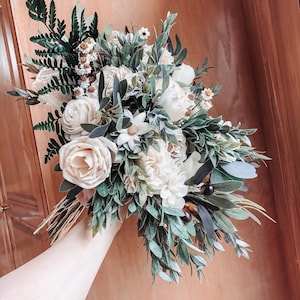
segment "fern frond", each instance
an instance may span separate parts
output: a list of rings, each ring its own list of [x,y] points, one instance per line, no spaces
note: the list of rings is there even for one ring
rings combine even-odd
[[[29,16],[34,20],[42,22],[45,24],[46,24],[48,12],[47,11],[47,7],[44,0],[27,0],[26,3],[26,5],[28,9]]]
[[[50,30],[54,31],[54,30],[56,26],[56,20],[57,22],[56,15],[56,11],[55,2],[52,0],[51,0],[49,14],[49,26]]]
[[[97,39],[99,34],[98,29],[98,16],[96,12],[95,11],[93,19],[88,29],[89,35],[96,40]]]

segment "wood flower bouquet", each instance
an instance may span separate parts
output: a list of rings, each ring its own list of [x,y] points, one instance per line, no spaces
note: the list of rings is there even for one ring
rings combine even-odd
[[[224,251],[219,240],[223,239],[234,247],[238,256],[248,257],[249,245],[242,240],[231,220],[257,219],[249,209],[266,214],[261,206],[243,196],[246,189],[244,180],[256,177],[258,162],[268,158],[253,148],[249,137],[255,130],[241,128],[208,113],[214,98],[219,92],[219,86],[205,87],[200,77],[209,69],[206,60],[199,69],[183,63],[188,51],[182,48],[179,37],[172,41],[169,34],[177,14],[169,13],[163,22],[160,33],[156,35],[153,43],[149,43],[150,31],[143,27],[133,33],[126,27],[124,32],[114,31],[110,25],[99,32],[97,15],[84,19],[84,10],[75,7],[71,16],[71,33],[66,35],[66,22],[57,18],[54,0],[47,6],[44,1],[27,0],[26,4],[31,18],[44,24],[47,32],[40,32],[29,39],[37,45],[36,58],[28,59],[27,66],[30,70],[37,73],[32,89],[24,90],[17,88],[7,93],[25,98],[28,105],[43,104],[51,106],[46,120],[35,125],[34,129],[54,131],[57,138],[50,138],[45,157],[45,164],[55,155],[59,155],[59,163],[54,170],[62,172],[64,180],[60,190],[66,194],[40,226],[47,224],[50,238],[54,241],[60,238],[76,221],[83,210],[92,215],[91,229],[95,234],[107,225],[107,216],[113,222],[120,217],[120,208],[126,204],[128,218],[135,214],[138,219],[137,229],[151,258],[153,277],[159,276],[168,281],[179,282],[180,264],[192,265],[201,279],[203,268],[206,264],[203,256],[211,257],[214,251]],[[87,207],[82,204],[76,196],[84,190],[91,194]]]

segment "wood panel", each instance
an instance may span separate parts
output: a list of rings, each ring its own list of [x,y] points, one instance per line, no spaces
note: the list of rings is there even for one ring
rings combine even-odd
[[[189,269],[185,268],[180,285],[170,285],[159,279],[152,285],[150,269],[142,242],[136,235],[136,219],[127,220],[114,242],[98,274],[88,299],[162,299],[197,299],[202,297],[209,300],[221,298],[226,300],[255,299],[267,300],[272,299],[277,300],[290,299],[286,270],[282,257],[282,241],[279,235],[279,226],[263,218],[261,227],[250,221],[239,225],[240,233],[251,245],[254,251],[249,261],[236,258],[232,250],[226,247],[226,253],[218,253],[212,261],[208,261],[208,266],[205,272],[206,279],[201,285],[194,274],[191,278]],[[136,27],[145,26],[151,28],[153,24],[159,29],[161,19],[165,18],[167,11],[178,12],[179,16],[173,31],[179,34],[183,45],[189,48],[187,62],[196,67],[200,65],[205,57],[209,58],[210,65],[213,66],[205,80],[206,85],[219,82],[224,86],[221,96],[217,97],[212,115],[222,114],[225,119],[231,119],[235,123],[241,120],[243,127],[255,127],[262,128],[262,120],[263,114],[258,111],[260,106],[254,78],[245,21],[244,8],[240,0],[190,0],[188,6],[185,0],[170,1],[164,0],[149,1],[145,0],[134,0],[130,1],[120,0],[105,1],[81,0],[81,5],[87,7],[87,12],[98,11],[100,19],[100,26],[111,22],[116,29],[123,29],[125,25]],[[249,183],[249,197],[266,207],[271,216],[276,217],[273,191],[268,168],[261,168],[259,172],[259,178]],[[26,10],[25,5],[16,0],[11,0],[20,45],[22,53],[33,54],[33,47],[28,41],[28,37],[34,34],[41,26],[31,21],[23,14]],[[60,197],[56,191],[59,182],[47,166],[42,168],[49,205]],[[66,2],[56,1],[60,16],[68,18],[76,0]],[[261,128],[252,140],[258,149],[266,149],[265,137]],[[46,111],[36,108],[32,111],[33,119],[37,121],[44,117]],[[45,146],[44,137],[38,136],[38,148],[41,161]],[[28,77],[27,84],[31,84]]]
[[[12,21],[10,9],[8,2],[0,0],[0,54],[1,60],[0,69],[1,77],[0,88],[1,94],[0,99],[1,111],[0,126],[1,130],[0,149],[0,205],[8,210],[0,209],[1,238],[4,242],[0,244],[1,262],[0,276],[29,260],[44,250],[48,244],[45,239],[41,241],[41,236],[33,236],[32,232],[45,214],[43,203],[44,192],[42,178],[40,172],[40,166],[37,157],[37,151],[32,129],[31,117],[28,109],[22,101],[18,102],[14,101],[11,97],[5,94],[5,92],[15,86],[20,86],[22,83],[19,76],[19,64],[16,43],[16,38],[11,28]]]
[[[263,116],[263,122],[268,151],[273,158],[273,162],[270,166],[273,185],[276,191],[274,195],[278,214],[279,233],[284,249],[283,259],[287,267],[291,291],[293,299],[298,299],[300,292],[300,239],[299,235],[300,221],[300,211],[299,198],[300,188],[299,184],[300,172],[300,162],[299,158],[300,144],[300,136],[299,131],[300,121],[299,117],[300,105],[299,99],[300,93],[300,26],[299,5],[298,1],[288,0],[283,3],[282,1],[245,1],[245,17],[249,33],[249,37],[252,42],[250,48],[252,59],[260,110]]]

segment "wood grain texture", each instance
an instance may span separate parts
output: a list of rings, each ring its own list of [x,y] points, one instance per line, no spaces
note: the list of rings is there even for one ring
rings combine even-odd
[[[17,102],[11,97],[4,93],[16,86],[24,85],[21,74],[20,60],[10,7],[8,1],[0,0],[0,72],[1,76],[0,87],[0,101],[1,111],[0,126],[1,130],[0,149],[0,206],[9,208],[0,213],[1,232],[0,237],[1,241],[0,246],[0,276],[10,271],[36,256],[48,246],[48,240],[40,240],[41,236],[35,237],[32,229],[36,227],[45,214],[44,204],[45,204],[43,185],[39,162],[37,158],[37,150],[32,130],[31,115],[24,102]]]
[[[280,1],[251,1],[245,2],[245,17],[248,26],[249,38],[252,42],[250,47],[257,90],[261,111],[264,112],[263,122],[268,151],[273,158],[273,163],[269,165],[272,176],[272,182],[275,190],[274,199],[276,203],[280,235],[284,249],[283,258],[288,269],[288,273],[292,299],[298,299],[300,292],[299,282],[300,278],[300,240],[299,233],[300,223],[299,186],[300,166],[299,153],[300,149],[299,118],[300,104],[299,100],[300,90],[300,60],[299,56],[300,48],[300,20],[298,2],[289,0],[284,3]]]
[[[265,114],[260,102],[269,100],[259,97],[257,90],[257,83],[253,70],[253,54],[250,47],[251,41],[246,34],[248,29],[245,18],[245,7],[240,0],[194,0],[189,2],[182,0],[173,1],[161,0],[152,1],[142,0],[131,0],[129,6],[126,0],[99,1],[93,0],[83,0],[79,3],[87,9],[87,15],[95,10],[99,13],[100,28],[111,22],[115,28],[121,30],[126,26],[136,28],[143,26],[151,29],[153,25],[160,30],[160,20],[165,18],[167,11],[180,13],[172,33],[177,33],[181,39],[183,46],[188,47],[188,57],[186,62],[197,68],[207,56],[212,67],[205,79],[205,84],[209,86],[214,83],[220,83],[224,86],[221,95],[216,98],[211,114],[215,116],[222,114],[224,118],[232,120],[234,125],[240,121],[243,127],[260,128],[258,132],[253,138],[254,145],[259,149],[265,149],[272,139],[264,134]],[[136,220],[132,219],[126,221],[114,242],[98,274],[88,299],[130,300],[141,299],[202,299],[211,300],[219,299],[230,300],[267,300],[272,299],[277,300],[290,299],[286,268],[283,260],[282,241],[280,234],[288,224],[274,224],[262,217],[262,226],[258,226],[251,221],[238,224],[240,235],[246,239],[254,251],[249,261],[236,258],[234,251],[225,245],[226,253],[217,253],[213,260],[208,262],[208,266],[205,271],[206,278],[201,285],[195,275],[190,276],[190,269],[185,267],[180,285],[168,284],[158,278],[152,285],[151,268],[146,255],[142,240],[137,237]],[[250,182],[248,196],[265,207],[270,215],[276,218],[277,216],[271,179],[270,168],[261,167],[258,179]],[[11,0],[21,53],[33,54],[33,46],[28,40],[29,36],[34,35],[40,26],[30,20],[25,14],[25,5],[17,0]],[[39,152],[49,208],[57,201],[60,195],[56,192],[60,179],[52,171],[50,166],[43,166],[42,157],[48,137],[37,135]],[[76,1],[56,1],[59,16],[68,19],[72,8]],[[46,110],[35,108],[31,110],[35,122],[44,118]],[[277,164],[279,157],[275,155],[275,160],[270,165]],[[32,82],[27,78],[28,85]]]

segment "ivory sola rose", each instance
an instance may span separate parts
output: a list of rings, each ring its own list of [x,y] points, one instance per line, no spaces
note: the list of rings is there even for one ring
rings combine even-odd
[[[116,145],[105,137],[93,138],[82,136],[62,146],[60,150],[60,167],[63,173],[63,177],[68,181],[85,189],[91,189],[96,187],[110,175],[112,163],[117,150]]]

